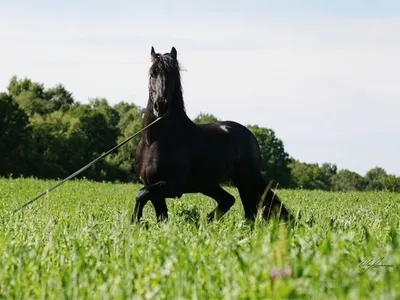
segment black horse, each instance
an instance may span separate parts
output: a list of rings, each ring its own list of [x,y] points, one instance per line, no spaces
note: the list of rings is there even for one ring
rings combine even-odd
[[[136,171],[144,187],[140,189],[136,196],[136,201],[132,218],[132,222],[141,220],[144,206],[150,200],[154,206],[158,222],[168,218],[168,211],[165,198],[179,198],[185,193],[201,193],[214,199],[218,204],[214,210],[208,215],[208,219],[219,218],[229,210],[235,202],[235,198],[221,187],[221,183],[230,180],[238,189],[247,219],[255,219],[259,208],[263,208],[262,214],[266,219],[280,211],[280,216],[286,218],[291,215],[275,194],[267,185],[260,171],[261,156],[258,142],[252,132],[240,124],[230,121],[219,122],[197,125],[190,120],[185,111],[180,74],[180,67],[177,57],[177,51],[173,46],[170,53],[161,54],[156,52],[152,46],[151,51],[152,64],[149,71],[149,96],[146,111],[144,115],[144,127],[160,117],[162,118],[143,133],[136,152]]]

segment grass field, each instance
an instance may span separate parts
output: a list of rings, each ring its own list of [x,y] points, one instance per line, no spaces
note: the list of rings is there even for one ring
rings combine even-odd
[[[140,186],[132,184],[95,183],[83,180],[68,182],[14,216],[10,212],[16,207],[56,182],[30,179],[0,179],[0,210],[2,217],[0,232],[0,297],[10,299],[244,299],[398,299],[400,295],[400,263],[399,232],[400,194],[384,192],[343,193],[335,192],[277,190],[293,214],[301,213],[301,220],[309,226],[298,224],[288,226],[274,222],[256,222],[253,228],[245,222],[242,207],[236,189],[230,188],[237,200],[232,210],[218,222],[204,222],[205,215],[214,208],[215,201],[199,194],[187,195],[178,200],[169,200],[169,223],[157,224],[152,206],[146,205],[144,217],[148,226],[130,225],[130,217],[134,203],[134,195]],[[287,269],[285,274],[278,274],[278,268]]]

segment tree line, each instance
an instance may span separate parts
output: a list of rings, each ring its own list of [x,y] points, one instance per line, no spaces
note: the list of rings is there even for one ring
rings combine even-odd
[[[105,98],[90,98],[88,104],[81,104],[74,99],[71,93],[61,83],[49,88],[28,78],[19,78],[13,75],[5,92],[0,92],[0,176],[7,177],[32,177],[51,179],[57,179],[66,177],[113,147],[142,128],[142,116],[145,109],[135,104],[122,101],[111,106]],[[363,176],[347,169],[338,170],[337,165],[330,163],[319,164],[302,162],[290,156],[285,150],[283,141],[278,138],[273,130],[252,124],[247,126],[256,136],[260,145],[262,156],[262,171],[265,177],[279,187],[344,191],[359,190],[387,190],[400,192],[400,177],[390,174],[380,167],[372,168]],[[134,168],[135,150],[140,137],[136,137],[118,150],[77,176],[99,181],[114,181],[125,182],[138,180]],[[205,123],[219,120],[214,115],[207,113],[200,113],[193,121],[197,123]]]

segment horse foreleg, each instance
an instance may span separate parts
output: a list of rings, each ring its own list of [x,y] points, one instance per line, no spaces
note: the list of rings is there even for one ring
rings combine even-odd
[[[132,223],[138,222],[141,220],[143,213],[143,209],[149,199],[147,196],[147,191],[146,187],[142,187],[138,192],[136,195],[136,201],[134,209],[131,220]]]
[[[177,187],[177,185],[163,181],[158,182],[148,186],[142,187],[139,191],[136,196],[136,202],[134,210],[132,217],[132,222],[141,221],[143,209],[146,203],[150,200],[153,204],[155,208],[158,220],[162,220],[167,218],[167,208],[165,198],[180,198],[183,194],[182,190]]]
[[[154,198],[150,199],[154,207],[156,213],[157,221],[160,222],[168,219],[168,209],[167,207],[165,198]]]

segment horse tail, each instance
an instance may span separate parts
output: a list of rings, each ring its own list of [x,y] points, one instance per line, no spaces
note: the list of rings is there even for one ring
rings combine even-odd
[[[271,187],[272,185],[272,181],[266,182],[266,180],[261,176],[258,190],[260,195],[260,199],[259,202],[258,207],[263,209],[263,216],[266,220],[274,216],[278,216],[282,219],[288,220],[292,217],[290,213],[285,206],[278,195],[274,191]]]

